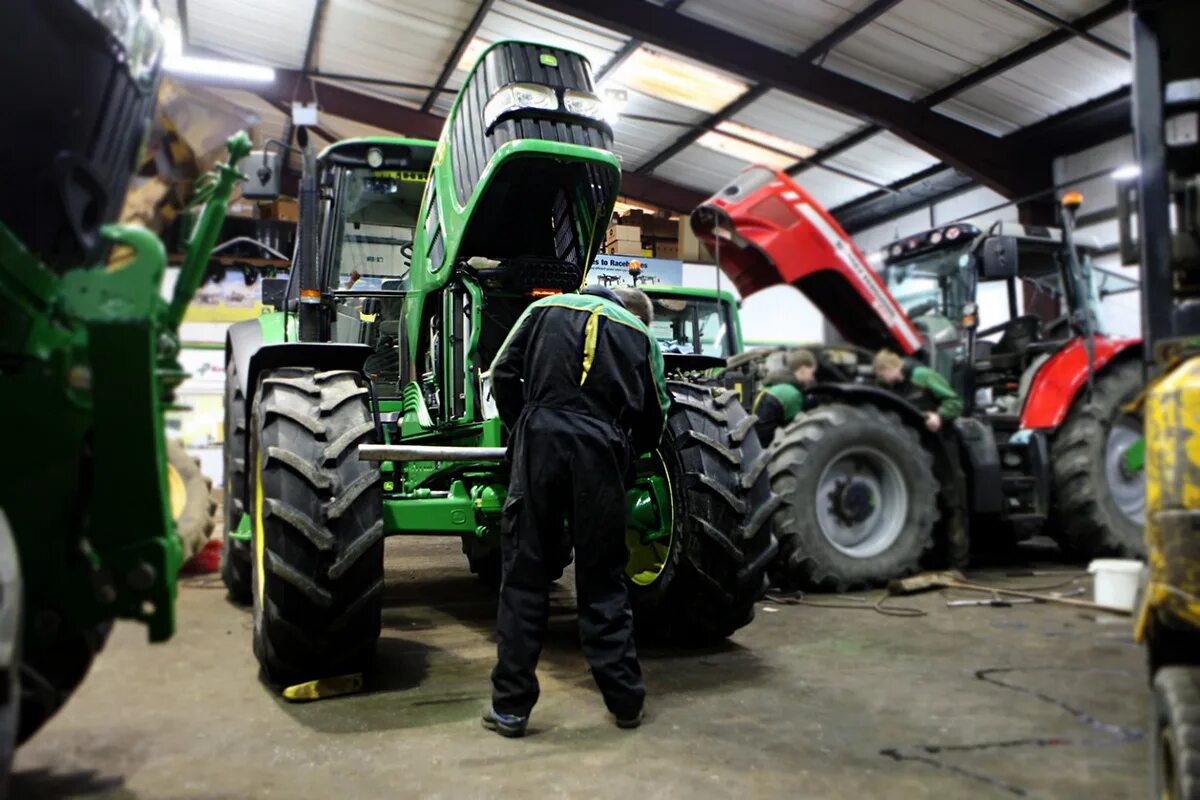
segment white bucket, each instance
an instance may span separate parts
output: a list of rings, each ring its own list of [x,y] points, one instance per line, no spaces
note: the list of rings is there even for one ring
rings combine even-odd
[[[1143,565],[1142,561],[1129,559],[1096,559],[1088,565],[1088,572],[1095,575],[1094,586],[1094,603],[1132,611],[1134,608],[1140,575]]]

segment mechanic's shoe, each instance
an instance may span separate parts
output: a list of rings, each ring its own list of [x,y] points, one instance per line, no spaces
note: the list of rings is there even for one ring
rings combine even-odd
[[[624,718],[614,715],[616,726],[621,729],[636,729],[643,723],[643,711],[639,709],[634,716]]]
[[[490,706],[484,710],[482,717],[482,724],[484,728],[494,731],[502,736],[510,738],[519,738],[525,735],[528,722],[528,716],[523,716],[504,714],[496,711]]]

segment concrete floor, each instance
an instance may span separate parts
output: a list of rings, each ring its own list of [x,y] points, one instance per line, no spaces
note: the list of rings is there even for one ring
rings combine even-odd
[[[139,626],[121,624],[75,699],[17,755],[14,798],[219,798],[550,797],[629,798],[677,797],[934,798],[966,797],[1121,798],[1144,796],[1146,700],[1141,652],[1130,642],[1129,623],[1053,606],[948,609],[938,593],[898,601],[930,612],[919,620],[887,617],[868,611],[763,604],[756,621],[720,647],[695,654],[642,649],[650,696],[647,725],[635,732],[617,731],[608,719],[575,643],[570,587],[557,589],[551,637],[540,672],[544,692],[526,740],[506,740],[481,730],[477,717],[488,696],[494,602],[466,573],[456,540],[389,541],[388,589],[375,692],[306,705],[286,705],[257,682],[248,611],[228,605],[217,578],[189,579],[179,593],[180,632],[170,644],[149,646]],[[1007,578],[995,570],[987,577],[1032,586],[1055,581],[1046,577]]]

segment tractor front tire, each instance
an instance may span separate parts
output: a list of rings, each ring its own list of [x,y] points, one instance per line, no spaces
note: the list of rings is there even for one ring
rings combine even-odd
[[[383,584],[383,529],[379,472],[373,463],[358,459],[358,445],[373,441],[376,433],[367,390],[355,372],[340,370],[321,372],[306,368],[280,368],[267,373],[258,384],[253,411],[249,468],[252,530],[254,623],[254,651],[269,683],[282,685],[362,671],[369,661],[380,633]]]
[[[1200,666],[1168,666],[1159,669],[1155,674],[1153,682],[1153,724],[1150,733],[1151,766],[1154,782],[1153,797],[1174,800],[1200,800]]]
[[[197,459],[188,454],[181,443],[170,439],[167,443],[168,479],[172,514],[178,536],[182,542],[184,559],[188,559],[200,551],[208,540],[214,527],[213,513],[214,509],[211,498],[211,481],[204,476]]]
[[[222,546],[220,564],[220,573],[230,600],[245,606],[252,602],[252,569],[249,543],[232,537],[231,533],[237,529],[245,512],[246,485],[247,427],[245,400],[232,356],[226,362],[224,409],[224,476]]]
[[[1080,392],[1064,423],[1054,435],[1051,448],[1054,484],[1054,499],[1048,532],[1068,555],[1083,561],[1102,556],[1143,557],[1145,550],[1142,528],[1144,512],[1144,473],[1126,474],[1122,462],[1121,443],[1127,448],[1141,433],[1139,420],[1123,412],[1122,406],[1134,398],[1143,385],[1141,361],[1130,359],[1117,364],[1096,377],[1091,402],[1087,402],[1086,389]]]
[[[939,487],[931,454],[923,447],[919,434],[894,414],[869,405],[858,406],[831,403],[799,416],[779,432],[772,447],[769,471],[773,490],[782,500],[773,518],[781,552],[772,569],[773,582],[780,587],[840,592],[877,585],[918,571],[925,553],[934,546],[934,529],[938,516]]]
[[[766,457],[753,427],[755,418],[745,412],[733,392],[673,381],[668,384],[673,400],[669,413],[667,429],[655,457],[660,458],[670,489],[672,512],[671,540],[655,570],[627,571],[636,627],[649,638],[683,646],[699,646],[723,639],[754,619],[755,604],[768,588],[767,567],[778,550],[769,519],[779,500],[772,494],[766,472]]]

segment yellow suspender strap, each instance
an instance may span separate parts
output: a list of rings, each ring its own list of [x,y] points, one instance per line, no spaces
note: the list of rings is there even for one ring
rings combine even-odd
[[[581,386],[585,383],[594,362],[597,344],[602,305],[597,304],[592,310],[586,323],[582,367]]]

